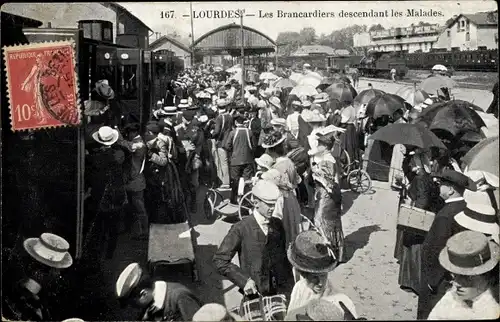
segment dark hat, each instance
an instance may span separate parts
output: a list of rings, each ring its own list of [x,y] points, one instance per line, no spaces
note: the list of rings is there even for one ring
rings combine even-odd
[[[460,232],[449,238],[444,249],[442,249],[439,255],[439,261],[442,267],[448,271],[455,274],[470,276],[475,276],[484,274],[490,271],[497,266],[499,259],[499,247],[495,242],[490,241],[483,233],[469,230],[468,231]]]
[[[129,132],[127,131],[138,132],[140,131],[140,124],[138,123],[129,123],[124,127],[124,131]]]
[[[240,124],[244,124],[243,123],[245,120],[244,116],[241,114],[239,113],[237,114],[233,117],[234,121]]]
[[[148,123],[146,127],[148,131],[153,132],[151,133],[157,134],[162,131],[161,130],[160,125],[159,126],[158,122],[150,122],[152,123]]]
[[[301,271],[313,273],[325,273],[334,269],[337,264],[336,260],[330,253],[328,249],[329,247],[323,237],[316,231],[309,230],[300,233],[289,247],[287,253],[288,258],[291,264],[296,268]]]
[[[438,178],[455,186],[469,190],[476,191],[477,187],[473,180],[467,176],[457,171],[448,169],[444,169],[441,173],[436,173],[432,175],[434,178]]]
[[[316,133],[318,143],[321,143],[327,145],[333,144],[332,143],[334,139],[334,132],[330,132],[332,133],[324,134],[320,133]]]
[[[190,110],[192,109],[184,111],[183,111],[182,115],[185,119],[189,121],[193,120],[193,118],[194,118],[196,114],[196,110]]]
[[[95,90],[102,98],[107,99],[109,100],[114,98],[114,94],[115,95],[113,90],[109,85],[108,81],[106,80],[100,80],[96,82],[95,86]]]

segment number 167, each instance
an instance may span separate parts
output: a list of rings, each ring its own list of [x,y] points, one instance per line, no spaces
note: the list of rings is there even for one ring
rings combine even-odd
[[[161,11],[161,18],[173,18],[174,16],[174,10],[169,10],[171,11]]]

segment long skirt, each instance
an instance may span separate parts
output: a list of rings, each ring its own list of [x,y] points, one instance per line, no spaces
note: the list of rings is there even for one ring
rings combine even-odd
[[[417,294],[419,293],[421,276],[421,248],[425,238],[425,235],[409,229],[409,228],[402,229],[398,227],[396,239],[395,253],[394,256],[399,262],[400,267],[399,272],[398,282],[401,287],[412,289]]]
[[[285,190],[281,190],[281,195],[283,203],[281,217],[282,215],[282,221],[285,232],[286,245],[288,246],[291,242],[295,241],[296,236],[300,233],[301,217],[301,210],[300,205],[295,194],[291,191]]]
[[[351,162],[355,160],[359,160],[359,154],[358,139],[356,129],[354,125],[355,124],[348,124],[344,133],[342,133],[341,138],[342,146],[346,151],[349,155]]]
[[[315,192],[316,201],[314,221],[315,226],[321,229],[325,236],[329,241],[333,249],[339,263],[344,261],[344,236],[342,227],[341,216],[342,213],[341,208],[341,202],[335,202],[331,195],[321,186],[316,188],[316,194]]]

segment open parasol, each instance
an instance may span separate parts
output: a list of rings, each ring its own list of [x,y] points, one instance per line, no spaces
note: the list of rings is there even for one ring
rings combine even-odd
[[[310,85],[315,87],[315,88],[321,83],[321,79],[313,76],[307,75],[297,81],[297,84],[300,85]]]
[[[297,85],[291,90],[290,95],[293,94],[294,94],[299,97],[306,96],[313,96],[317,94],[318,93],[315,86],[309,85]]]
[[[399,96],[405,100],[408,103],[413,106],[417,105],[423,102],[428,98],[429,98],[429,94],[426,92],[422,90],[415,88],[415,86],[407,86],[400,88],[395,94]]]
[[[499,176],[499,165],[498,161],[499,147],[499,136],[487,138],[481,141],[477,144],[460,160],[467,165],[467,170],[477,170],[489,173],[495,176],[497,181]]]
[[[273,85],[273,87],[278,88],[292,88],[298,85],[297,84],[295,81],[294,81],[288,78],[279,78]]]
[[[270,72],[265,72],[261,74],[260,73],[259,79],[262,80],[275,80],[279,78],[278,76]]]
[[[368,138],[370,139],[382,141],[392,145],[399,144],[407,145],[424,149],[433,147],[437,148],[446,149],[446,147],[440,139],[433,133],[422,125],[420,124],[392,123],[378,130]]]
[[[355,105],[368,104],[369,101],[374,98],[381,95],[385,94],[385,92],[381,90],[373,89],[369,89],[363,91],[358,94],[354,100]]]
[[[451,100],[453,101],[442,102],[434,104],[424,109],[414,123],[422,123],[430,129],[433,130],[444,130],[454,135],[456,135],[462,132],[470,131],[479,132],[480,130],[485,124],[480,115],[475,110],[480,108],[471,103],[460,100]]]
[[[392,116],[397,110],[401,109],[405,110],[405,101],[397,95],[384,93],[386,94],[374,97],[373,99],[369,101],[366,107],[366,115],[376,119],[383,115]]]
[[[429,94],[433,94],[438,92],[441,88],[447,88],[451,89],[457,87],[457,83],[449,77],[440,75],[434,75],[422,81],[419,86],[419,89],[423,90]]]
[[[354,100],[354,99],[357,95],[357,93],[355,89],[349,84],[344,83],[340,82],[341,83],[335,83],[331,85],[324,90],[329,96],[332,99],[337,99],[342,102],[348,102],[350,105]]]
[[[336,73],[332,75],[332,78],[337,82],[343,82],[349,84],[351,84],[351,80],[346,75],[338,74],[340,73]]]
[[[317,88],[322,90],[322,91],[337,81],[334,78],[330,77],[326,77],[322,79],[320,83],[317,87]]]
[[[289,79],[290,79],[296,82],[305,76],[304,74],[300,73],[294,73],[296,72],[292,73],[289,77]]]

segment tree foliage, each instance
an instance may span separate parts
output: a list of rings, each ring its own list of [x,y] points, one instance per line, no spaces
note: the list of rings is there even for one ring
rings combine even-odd
[[[278,45],[278,55],[290,55],[300,47],[306,45],[322,45],[331,47],[335,49],[346,49],[352,52],[353,50],[353,35],[360,32],[367,32],[367,25],[351,25],[353,26],[346,27],[339,30],[334,30],[329,34],[325,34],[323,33],[318,37],[314,28],[310,27],[304,28],[299,32],[283,32],[279,33],[276,41]]]
[[[370,32],[385,30],[385,28],[379,23],[380,24],[375,24],[371,26],[368,30]]]

